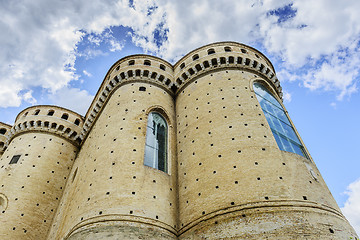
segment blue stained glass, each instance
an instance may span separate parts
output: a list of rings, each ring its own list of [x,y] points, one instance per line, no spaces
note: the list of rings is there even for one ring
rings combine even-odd
[[[267,120],[270,124],[271,121],[272,129],[273,129],[294,141],[295,142],[301,145],[301,144],[292,127],[286,124],[273,116],[269,114],[264,111],[265,116]]]
[[[254,91],[266,118],[273,133],[275,139],[277,143],[280,150],[285,151],[292,152],[304,157],[308,158],[304,148],[301,143],[286,114],[280,103],[277,100],[270,92],[266,87],[259,83],[254,83]]]

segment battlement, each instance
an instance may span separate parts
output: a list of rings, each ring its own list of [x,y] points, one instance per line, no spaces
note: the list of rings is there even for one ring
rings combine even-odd
[[[175,84],[176,88],[178,88],[177,93],[181,91],[188,84],[207,72],[214,71],[219,71],[225,69],[239,69],[251,71],[267,79],[269,79],[274,88],[281,99],[283,95],[279,80],[277,79],[274,68],[268,59],[260,52],[255,49],[242,44],[231,42],[223,42],[219,43],[211,44],[199,48],[187,54],[174,65],[174,79],[176,79]]]
[[[27,108],[20,112],[16,118],[14,126],[10,129],[5,142],[5,147],[9,145],[13,138],[18,135],[30,131],[47,132],[51,134],[57,135],[61,137],[66,139],[76,145],[79,145],[81,141],[79,135],[83,126],[83,117],[80,115],[70,110],[61,107],[48,105],[40,105]]]

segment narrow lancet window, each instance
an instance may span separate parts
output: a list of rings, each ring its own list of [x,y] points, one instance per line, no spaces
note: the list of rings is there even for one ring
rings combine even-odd
[[[167,155],[168,146],[167,142],[168,128],[166,120],[157,112],[151,112],[148,117],[146,139],[144,165],[158,169],[167,173],[168,172]]]
[[[300,155],[304,157],[309,158],[295,131],[292,126],[282,106],[266,87],[260,83],[254,83],[254,89],[257,98],[261,106],[265,116],[271,129],[280,150],[285,151],[292,152]]]

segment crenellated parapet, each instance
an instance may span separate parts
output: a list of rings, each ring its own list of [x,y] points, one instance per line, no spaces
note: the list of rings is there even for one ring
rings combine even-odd
[[[12,127],[13,126],[0,122],[0,156],[1,156],[6,148],[6,143],[5,145],[7,138],[8,133],[9,135],[10,130]]]
[[[191,52],[186,55],[175,64],[174,69],[175,88],[178,89],[177,93],[181,91],[188,84],[204,73],[211,71],[218,71],[225,68],[233,68],[242,69],[253,72],[269,80],[269,82],[276,90],[281,99],[283,94],[279,81],[276,76],[274,68],[268,59],[260,52],[253,48],[239,43],[231,42],[220,42],[214,44],[206,45]]]
[[[6,136],[5,147],[8,146],[14,137],[20,134],[31,131],[47,132],[51,134],[57,135],[61,137],[66,139],[71,142],[75,145],[79,145],[81,142],[79,135],[83,126],[83,117],[80,115],[70,110],[63,108],[55,106],[47,105],[41,105],[37,106],[33,106],[25,109],[19,113],[15,121],[15,124],[11,128]]]
[[[123,85],[136,82],[142,82],[151,84],[163,89],[170,94],[173,95],[176,88],[174,90],[173,75],[173,66],[169,63],[159,58],[147,55],[133,55],[121,59],[112,66],[109,70],[90,107],[86,115],[83,129],[80,135],[81,140],[83,140],[88,132],[97,116],[101,111],[104,105],[108,100],[114,90]]]

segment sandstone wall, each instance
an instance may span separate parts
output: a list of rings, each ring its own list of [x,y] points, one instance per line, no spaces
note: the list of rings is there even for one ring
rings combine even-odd
[[[27,109],[20,113],[13,127],[8,135],[7,148],[0,160],[0,197],[4,203],[0,217],[0,239],[46,239],[46,236],[51,226],[52,220],[63,192],[70,171],[78,149],[73,132],[76,131],[80,132],[80,126],[74,124],[75,119],[80,119],[81,116],[68,110],[52,106],[36,106]],[[65,133],[66,128],[59,130],[59,126],[68,126],[70,130]],[[69,116],[67,120],[61,118],[65,112]],[[53,110],[53,115],[47,115]]]

